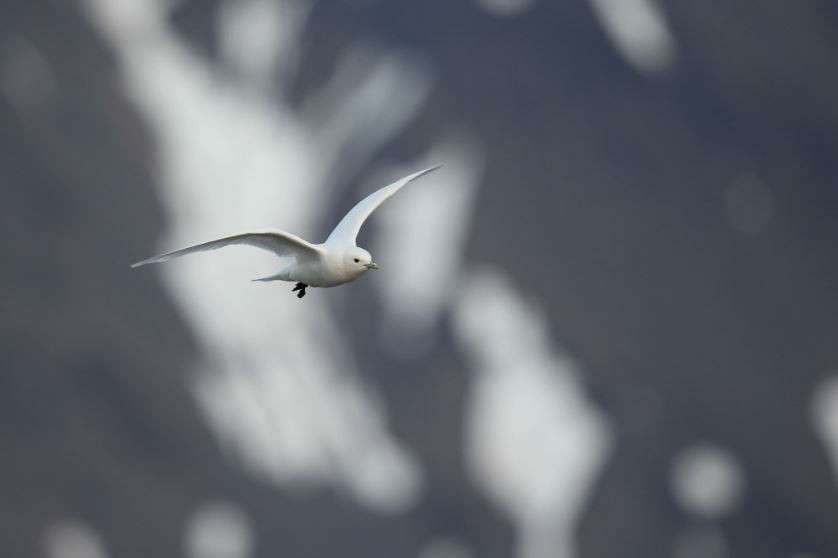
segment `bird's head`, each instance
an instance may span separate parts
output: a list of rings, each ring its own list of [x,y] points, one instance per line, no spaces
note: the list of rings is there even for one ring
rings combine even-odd
[[[355,247],[350,249],[345,253],[344,262],[347,268],[360,274],[370,269],[376,270],[380,269],[380,266],[372,261],[372,258],[369,252],[359,247]]]

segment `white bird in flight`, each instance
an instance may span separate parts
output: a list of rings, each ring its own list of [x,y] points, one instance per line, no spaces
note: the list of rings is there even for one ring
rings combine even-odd
[[[368,251],[356,245],[356,238],[363,223],[376,208],[412,180],[438,169],[440,164],[405,177],[369,195],[347,213],[323,243],[313,244],[293,234],[277,229],[267,229],[239,234],[169,252],[132,264],[132,268],[165,261],[192,253],[217,249],[230,245],[250,245],[270,251],[278,256],[293,259],[276,274],[254,281],[274,281],[278,280],[296,282],[292,292],[296,291],[298,298],[305,297],[307,287],[333,287],[356,279],[370,269],[379,270],[380,266],[374,262]]]

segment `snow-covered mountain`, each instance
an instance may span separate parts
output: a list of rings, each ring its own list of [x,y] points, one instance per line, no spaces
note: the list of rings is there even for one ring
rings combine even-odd
[[[837,11],[823,3],[740,2],[729,5],[641,0],[316,1],[312,0],[5,0],[0,25],[0,235],[4,257],[0,349],[0,548],[3,556],[240,558],[270,556],[414,556],[424,558],[776,557],[838,555],[838,266],[835,259],[838,163]],[[358,239],[386,269],[340,289],[314,290],[301,302],[285,284],[251,284],[277,264],[269,254],[231,249],[137,271],[127,265],[164,249],[268,224],[319,240],[354,202],[374,188],[432,162],[445,168],[406,189],[375,214]]]

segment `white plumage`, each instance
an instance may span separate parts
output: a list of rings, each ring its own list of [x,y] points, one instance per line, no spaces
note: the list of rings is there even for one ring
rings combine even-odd
[[[356,279],[370,269],[380,269],[369,253],[356,245],[356,239],[362,225],[375,209],[409,182],[437,169],[439,165],[412,174],[378,190],[362,200],[347,213],[331,233],[324,243],[313,244],[293,234],[277,229],[267,229],[242,233],[169,252],[135,263],[131,267],[163,262],[189,254],[216,249],[232,245],[250,245],[269,251],[292,260],[276,274],[255,281],[295,281],[299,284],[293,289],[299,292],[297,297],[305,296],[305,287],[333,287]]]

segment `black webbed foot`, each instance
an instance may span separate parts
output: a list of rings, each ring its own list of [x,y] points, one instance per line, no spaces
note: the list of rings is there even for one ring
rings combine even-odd
[[[292,292],[298,291],[297,294],[297,298],[302,298],[305,296],[306,292],[307,285],[301,282],[298,282],[292,290]]]

